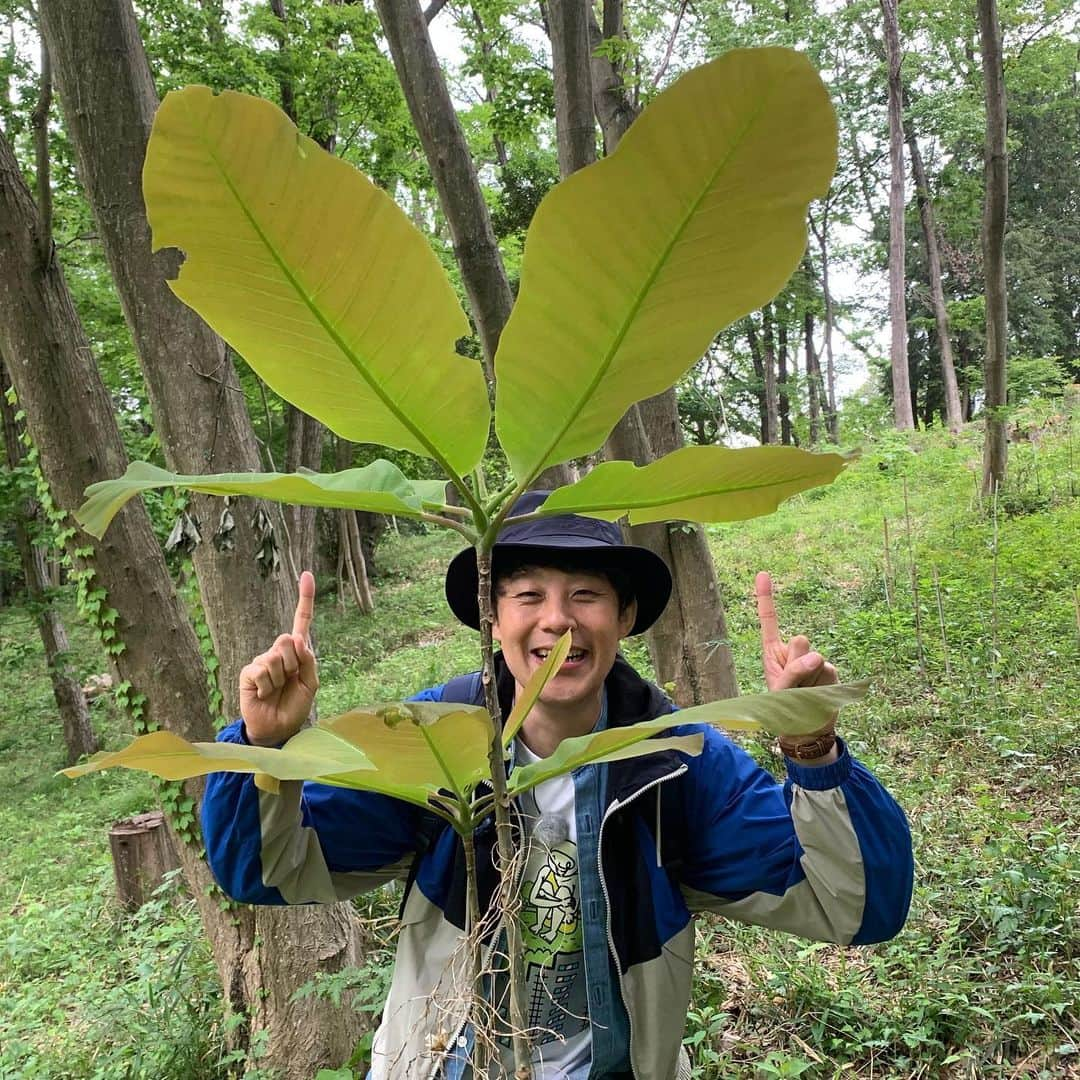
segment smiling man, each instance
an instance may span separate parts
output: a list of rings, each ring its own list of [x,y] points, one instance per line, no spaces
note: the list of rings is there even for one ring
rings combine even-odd
[[[830,726],[810,737],[782,740],[788,775],[782,786],[719,731],[678,724],[672,716],[672,734],[704,733],[704,751],[692,758],[669,749],[624,761],[586,766],[536,786],[517,805],[520,909],[535,1074],[543,1080],[671,1080],[691,1075],[682,1041],[693,963],[693,912],[709,911],[818,940],[861,944],[896,935],[906,916],[912,885],[912,844],[903,812],[867,769],[854,760]],[[465,1010],[470,969],[461,949],[466,925],[463,852],[458,837],[437,819],[384,795],[282,781],[280,795],[266,795],[242,774],[215,774],[208,785],[203,814],[208,856],[224,891],[244,902],[280,903],[336,902],[395,878],[407,880],[394,976],[372,1052],[373,1079],[470,1077],[473,1036]],[[493,553],[497,688],[504,713],[562,635],[571,630],[572,651],[532,709],[514,745],[512,765],[549,757],[564,738],[673,713],[673,703],[620,657],[619,642],[652,626],[670,597],[671,575],[661,558],[625,543],[616,524],[566,514],[520,522],[503,529]],[[319,682],[308,640],[315,582],[305,573],[292,634],[283,635],[241,674],[242,717],[219,737],[274,746],[294,734],[308,714]],[[767,687],[771,690],[836,682],[836,672],[803,636],[781,639],[768,574],[756,581]],[[467,627],[479,628],[475,554],[467,548],[448,567],[445,592],[452,611]],[[479,671],[418,693],[417,700],[483,703]],[[476,834],[479,887],[484,911],[496,892],[492,828],[488,822]],[[503,1039],[489,1075],[512,1075],[508,1041]],[[529,492],[514,507],[513,516],[529,514],[548,493]],[[504,1005],[505,982],[496,974],[492,994]]]

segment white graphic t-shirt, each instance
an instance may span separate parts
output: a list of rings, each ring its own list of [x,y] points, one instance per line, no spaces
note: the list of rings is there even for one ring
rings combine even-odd
[[[520,886],[521,922],[525,962],[527,1022],[532,1034],[534,1068],[537,1080],[568,1080],[591,1061],[591,1034],[589,1025],[580,905],[574,786],[570,775],[547,780],[518,799],[528,839],[528,855]],[[515,750],[517,764],[527,764],[540,760],[518,739]]]

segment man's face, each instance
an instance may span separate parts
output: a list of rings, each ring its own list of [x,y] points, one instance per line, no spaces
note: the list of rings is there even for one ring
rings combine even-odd
[[[617,592],[605,575],[586,571],[567,571],[551,568],[526,568],[500,581],[495,599],[494,638],[501,644],[503,656],[519,687],[525,684],[568,628],[572,633],[572,646],[567,660],[547,684],[539,702],[556,716],[562,711],[571,720],[594,705],[598,712],[603,683],[614,663],[620,640],[629,632],[636,616],[636,600],[620,613]]]

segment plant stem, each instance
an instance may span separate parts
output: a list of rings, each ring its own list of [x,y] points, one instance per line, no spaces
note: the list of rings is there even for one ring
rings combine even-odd
[[[420,519],[432,524],[447,528],[457,532],[463,536],[472,544],[475,540],[475,532],[462,522],[438,515],[424,512],[418,515]]]
[[[471,1010],[474,1030],[474,1050],[473,1071],[475,1076],[483,1077],[487,1075],[488,1065],[486,1049],[489,1043],[476,1030],[485,1012],[485,993],[482,961],[483,947],[479,902],[474,833],[471,827],[461,834],[465,858],[467,891],[467,919],[466,934],[467,946],[470,950],[473,999]]]
[[[492,718],[493,735],[489,750],[489,761],[493,788],[500,886],[498,899],[507,937],[510,997],[510,1022],[515,1068],[515,1080],[532,1080],[531,1053],[526,1023],[520,927],[517,921],[515,890],[517,886],[516,876],[512,873],[515,857],[511,820],[511,803],[507,788],[502,735],[503,725],[495,680],[492,635],[493,613],[491,601],[491,539],[477,544],[478,600],[483,660],[482,678],[486,706]]]
[[[887,516],[883,516],[884,560],[884,575],[885,597],[890,613],[893,606],[891,594],[895,589],[892,580],[892,573],[888,524]]]
[[[998,650],[998,550],[999,546],[998,525],[998,509],[999,481],[995,478],[992,496],[992,520],[993,524],[992,543],[992,610],[991,614],[992,626],[992,685],[997,696]]]
[[[920,669],[925,679],[927,673],[922,634],[920,602],[919,598],[917,565],[914,554],[907,482],[906,476],[903,480],[903,487],[907,543],[908,551],[917,648]]]
[[[932,567],[933,580],[937,605],[946,677],[951,679],[951,673],[942,596],[938,571],[936,565]]]

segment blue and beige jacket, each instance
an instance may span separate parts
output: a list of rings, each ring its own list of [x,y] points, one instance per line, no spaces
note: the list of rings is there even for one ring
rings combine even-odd
[[[581,902],[593,1053],[592,1076],[668,1080],[690,1075],[681,1046],[690,994],[695,913],[705,911],[823,941],[866,945],[893,937],[906,919],[913,879],[911,839],[904,814],[874,776],[843,749],[837,762],[814,768],[790,762],[783,786],[716,729],[677,724],[673,715],[672,735],[704,731],[704,751],[694,758],[669,750],[620,762],[582,767],[574,772]],[[221,772],[210,777],[202,807],[208,860],[224,891],[239,901],[257,904],[335,903],[398,878],[407,881],[393,980],[373,1050],[374,1080],[457,1077],[462,1071],[459,1048],[466,1045],[469,962],[464,948],[466,894],[463,851],[456,834],[419,808],[382,795],[299,782],[282,782],[278,796],[261,792],[246,775]],[[619,658],[605,684],[608,723],[615,727],[675,711],[669,699]],[[497,885],[493,854],[494,830],[487,822],[476,834],[481,904],[490,904]],[[460,678],[417,695],[418,700],[470,701],[469,680]],[[497,657],[499,694],[505,711],[511,705],[514,682]],[[223,741],[244,741],[239,721],[219,734]]]

